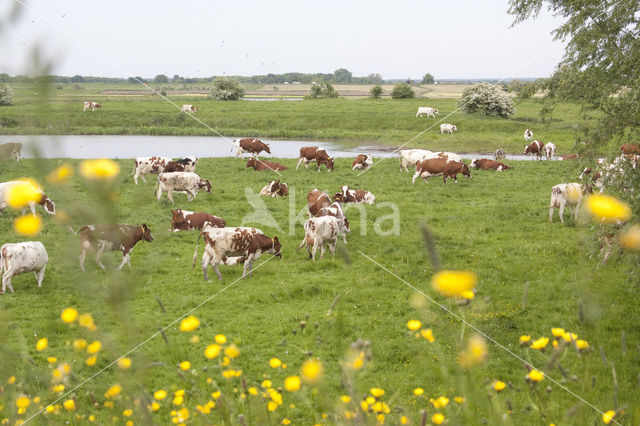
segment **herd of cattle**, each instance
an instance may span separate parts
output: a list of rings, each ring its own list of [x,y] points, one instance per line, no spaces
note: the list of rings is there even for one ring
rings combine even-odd
[[[199,230],[193,261],[195,265],[200,240],[203,236],[205,246],[201,264],[204,277],[208,281],[207,270],[210,264],[221,281],[218,265],[243,265],[243,276],[252,275],[252,263],[266,252],[281,258],[281,245],[277,236],[271,238],[255,227],[228,227],[225,220],[208,213],[177,209],[171,211],[171,231]],[[343,184],[331,198],[325,191],[314,189],[307,194],[308,219],[304,223],[305,236],[297,249],[305,247],[311,259],[315,262],[317,248],[321,249],[320,259],[324,254],[326,245],[334,255],[337,240],[340,235],[346,245],[346,235],[350,230],[343,206],[347,203],[373,204],[376,198],[370,191],[353,189]],[[600,158],[594,166],[585,168],[580,177],[581,183],[556,184],[551,191],[549,220],[552,221],[554,209],[558,207],[561,223],[565,206],[570,208],[572,217],[576,218],[583,196],[595,188],[602,192],[609,183],[621,177],[628,168],[635,169],[640,159],[640,144],[623,144],[621,148],[622,154],[610,162]],[[156,174],[155,196],[159,202],[164,191],[173,204],[173,192],[186,193],[188,202],[195,199],[200,189],[212,193],[211,182],[195,173],[198,159],[192,156],[175,161],[167,157],[135,157],[132,177],[137,186],[139,176],[146,183],[145,174]],[[420,149],[399,150],[400,170],[409,171],[409,166],[415,166],[412,183],[420,176],[426,183],[428,177],[443,176],[444,183],[451,177],[457,184],[457,173],[470,178],[470,168],[499,171],[510,170],[509,166],[498,160],[505,158],[504,149],[497,150],[493,159],[474,158],[468,167],[457,153],[449,152],[436,152]],[[139,241],[153,242],[151,231],[147,224],[84,225],[76,232],[69,226],[71,232],[81,237],[80,267],[83,272],[86,255],[90,251],[95,251],[95,262],[104,270],[101,258],[106,251],[121,251],[123,256],[118,271],[130,262],[130,253]],[[48,260],[47,252],[41,242],[34,241],[3,245],[0,249],[0,273],[3,273],[1,295],[8,288],[12,292],[11,277],[17,273],[34,272],[40,288]],[[276,172],[288,169],[281,164],[262,160],[258,157],[261,152],[271,153],[269,145],[255,138],[235,139],[236,159],[246,153],[252,154],[245,165],[257,171],[271,170]],[[303,163],[308,170],[309,163],[315,162],[318,172],[323,164],[328,172],[334,171],[334,158],[329,156],[325,149],[315,146],[301,148],[296,169]],[[533,133],[528,128],[524,135],[525,140],[531,143],[525,147],[525,154],[529,153],[540,159],[544,152],[546,159],[553,159],[556,148],[552,142],[545,144],[533,139]],[[270,197],[287,197],[289,185],[277,179],[263,187],[258,195]],[[48,214],[55,214],[55,203],[39,187],[39,202],[32,201],[27,205],[34,216],[36,205],[41,205]],[[12,156],[18,161],[22,158],[21,143],[7,143],[0,146],[0,151],[5,157]],[[7,207],[10,188],[24,181],[0,182],[0,213]],[[351,170],[365,170],[373,165],[373,158],[361,153],[353,161]],[[416,115],[436,117],[437,109],[421,107]],[[85,102],[85,109],[95,110],[101,106],[93,102]],[[568,155],[559,160],[578,159],[578,155]]]

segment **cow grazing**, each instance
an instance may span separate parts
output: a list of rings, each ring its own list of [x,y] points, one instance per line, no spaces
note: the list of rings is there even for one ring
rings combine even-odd
[[[4,244],[0,249],[0,273],[2,273],[2,287],[0,294],[4,294],[7,287],[12,294],[14,292],[11,282],[12,276],[25,272],[34,272],[37,280],[38,287],[41,287],[45,271],[49,258],[44,246],[41,242],[34,241],[11,244]]]
[[[181,108],[181,112],[192,114],[196,112],[197,112],[197,110],[195,106],[190,104],[183,104]]]
[[[571,215],[574,219],[577,219],[578,212],[583,196],[586,192],[585,186],[578,183],[568,183],[564,184],[559,184],[552,187],[551,196],[549,216],[549,221],[552,222],[554,208],[559,208],[560,221],[563,223],[563,214],[565,206],[569,204]]]
[[[201,263],[205,281],[208,281],[207,267],[211,264],[220,281],[222,277],[218,269],[218,264],[233,264],[244,263],[243,278],[248,274],[252,276],[252,262],[265,253],[273,253],[276,257],[281,258],[281,245],[276,235],[272,240],[259,229],[247,227],[236,227],[214,228],[206,225],[198,237],[193,259],[193,268],[195,264],[200,237],[204,235],[205,247]],[[230,256],[237,256],[237,258],[229,258]]]
[[[208,224],[213,227],[221,228],[226,226],[225,220],[219,217],[217,217],[205,212],[196,212],[179,209],[175,210],[171,210],[172,215],[171,222],[171,230],[174,232],[190,230],[202,230],[205,224]]]
[[[416,169],[412,181],[414,184],[417,177],[421,177],[426,184],[428,177],[444,175],[442,176],[445,184],[448,178],[453,178],[457,184],[457,174],[461,173],[468,178],[470,178],[470,171],[467,165],[462,162],[455,161],[451,161],[441,158],[433,158],[420,161],[416,165]]]
[[[267,153],[271,154],[269,145],[264,143],[256,138],[242,138],[240,139],[234,139],[233,143],[236,147],[236,151],[235,158],[242,157],[245,152],[251,153],[252,155],[256,157],[263,151]]]
[[[329,156],[324,148],[315,146],[311,147],[304,147],[300,148],[299,159],[296,167],[296,171],[302,162],[308,170],[308,164],[313,161],[316,161],[319,173],[321,164],[325,165],[328,171],[334,170],[334,164],[333,162],[334,158]]]
[[[499,161],[488,159],[473,159],[471,163],[470,162],[470,167],[483,170],[493,170],[500,171],[510,169],[511,167]]]
[[[345,245],[347,244],[346,237],[346,233],[350,233],[349,222],[345,216],[340,202],[336,201],[331,204],[330,206],[321,208],[316,216],[318,217],[323,216],[332,216],[337,218],[340,223],[341,227],[339,234],[341,234]]]
[[[526,129],[524,133],[524,137],[525,141],[530,142],[532,141],[533,137],[533,133],[530,129]]]
[[[23,157],[22,148],[22,144],[15,142],[7,142],[9,143],[0,144],[0,159],[8,158],[12,157],[16,159],[17,163]]]
[[[266,170],[277,171],[287,170],[287,167],[279,163],[267,161],[260,160],[255,158],[251,158],[246,162],[246,167],[251,167],[257,171],[262,171]]]
[[[418,161],[433,158],[442,158],[448,161],[462,161],[461,157],[457,154],[450,152],[433,152],[428,150],[418,149],[411,149],[407,150],[403,150],[399,151],[400,167],[401,171],[403,170],[408,171],[408,166],[417,164]]]
[[[35,209],[36,205],[41,205],[48,214],[56,214],[55,203],[49,198],[44,193],[41,188],[38,187],[33,184],[40,196],[40,201],[32,201],[28,202],[28,206],[32,214],[35,216]],[[17,180],[0,183],[0,215],[8,205],[9,189],[15,185],[24,185],[26,181]]]
[[[326,192],[315,189],[308,193],[307,199],[308,205],[308,215],[312,217],[318,216],[321,209],[325,207],[329,207],[332,203],[331,200]]]
[[[434,108],[430,107],[420,107],[419,106],[417,114],[416,112],[416,118],[421,117],[425,115],[428,117],[432,117],[435,118],[438,113],[438,110]]]
[[[544,151],[544,144],[538,140],[534,140],[530,145],[525,146],[524,153],[525,154],[530,153],[532,159],[534,155],[535,155],[538,160],[541,160],[542,155]]]
[[[134,158],[134,169],[132,173],[133,178],[136,185],[138,184],[138,177],[142,177],[142,179],[146,184],[145,174],[158,174],[164,172],[166,165],[172,161],[172,158],[157,156],[152,156],[150,157],[138,157]]]
[[[505,149],[500,148],[494,152],[494,160],[502,160],[506,159],[506,154],[504,150]]]
[[[553,156],[555,155],[556,149],[556,145],[551,142],[548,142],[548,143],[544,145],[544,150],[545,156],[547,160],[553,160]]]
[[[456,126],[452,124],[444,123],[440,125],[440,128],[441,134],[447,133],[449,134],[453,134],[453,132],[458,130]]]
[[[175,172],[179,171],[190,172],[195,172],[196,167],[198,160],[196,156],[191,156],[179,160],[173,161],[168,162],[165,166],[163,172],[167,173],[168,172]]]
[[[565,155],[560,157],[559,160],[559,161],[572,160],[576,160],[579,158],[578,154],[572,154],[570,155]]]
[[[364,190],[352,190],[348,185],[344,185],[340,187],[340,191],[334,195],[334,201],[338,201],[344,203],[355,203],[360,204],[360,203],[373,205],[375,201],[375,196],[371,192]]]
[[[623,154],[636,154],[636,155],[640,154],[640,144],[636,143],[626,143],[621,145],[620,150]]]
[[[202,178],[195,173],[189,172],[170,172],[159,174],[157,179],[156,190],[157,201],[160,201],[163,191],[167,191],[167,197],[173,204],[174,201],[172,196],[173,192],[186,192],[189,203],[195,198],[199,189],[205,189],[210,195],[212,192],[212,187],[210,181]]]
[[[335,247],[338,236],[344,227],[344,223],[333,216],[321,216],[306,220],[304,224],[305,236],[297,250],[304,246],[309,254],[310,258],[315,262],[315,254],[318,247],[321,249],[320,260],[323,256],[325,251],[325,244],[327,244],[333,257],[335,257]],[[312,247],[311,251],[308,247]]]
[[[260,190],[259,196],[278,197],[284,197],[288,195],[288,186],[286,183],[282,183],[278,180],[272,181],[267,185]]]
[[[131,269],[130,256],[131,251],[138,242],[143,240],[149,242],[153,241],[150,228],[145,224],[140,225],[118,224],[108,224],[104,225],[86,225],[82,227],[76,233],[70,226],[69,229],[75,234],[80,235],[81,243],[81,253],[79,258],[80,262],[81,271],[84,272],[84,262],[86,257],[86,253],[91,250],[96,250],[95,262],[105,271],[105,267],[101,261],[101,257],[105,251],[122,251],[123,257],[122,261],[117,269],[121,270],[126,263]]]
[[[373,162],[372,158],[364,154],[359,154],[354,160],[352,164],[352,170],[354,170],[358,169],[365,170],[372,166]]]
[[[97,109],[101,109],[102,107],[102,105],[98,103],[91,101],[84,101],[84,107],[83,112],[86,112],[88,108],[89,109],[92,111],[94,111]]]

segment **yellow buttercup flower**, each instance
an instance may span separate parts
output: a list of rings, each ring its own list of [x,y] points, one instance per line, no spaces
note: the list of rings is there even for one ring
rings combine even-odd
[[[468,339],[467,343],[467,347],[465,351],[461,354],[460,361],[463,366],[470,367],[482,363],[486,360],[488,354],[488,350],[486,342],[480,335],[473,335]]]
[[[65,164],[55,169],[46,176],[47,183],[55,184],[61,184],[67,182],[73,174],[73,169],[69,164]]]
[[[284,388],[289,392],[295,392],[299,390],[301,385],[301,380],[299,376],[290,376],[285,379],[284,384]]]
[[[220,344],[218,345],[222,345],[226,344],[227,340],[226,336],[222,334],[217,334],[219,335],[216,335],[214,339],[215,339],[216,343]]]
[[[420,335],[425,339],[432,343],[435,341],[435,336],[434,338],[433,331],[429,328],[425,329],[420,330]]]
[[[438,425],[442,424],[445,420],[445,416],[441,413],[436,413],[432,416],[431,420],[434,424]]]
[[[463,291],[461,294],[462,297],[467,300],[471,300],[475,297],[475,293],[471,290],[466,290],[468,291]]]
[[[126,370],[130,368],[132,364],[132,363],[131,359],[127,357],[122,357],[124,358],[120,358],[117,362],[118,367],[123,370]]]
[[[77,319],[78,315],[78,311],[74,308],[67,308],[62,312],[61,317],[61,319],[66,323],[71,323],[75,321]]]
[[[552,328],[551,331],[553,336],[556,337],[562,337],[562,336],[565,332],[566,331],[562,328]]]
[[[56,362],[57,362],[57,357],[47,357],[47,362],[51,364],[52,364]]]
[[[80,174],[87,179],[96,180],[105,180],[113,178],[118,174],[120,169],[117,163],[108,159],[96,159],[92,160],[85,160],[80,165]]]
[[[306,382],[313,383],[317,382],[322,376],[324,368],[322,363],[320,360],[311,358],[305,361],[302,365],[300,371],[302,377]]]
[[[522,335],[521,337],[520,335],[519,342],[522,344],[528,343],[531,339],[531,336],[529,335]]]
[[[578,335],[575,333],[571,333],[565,332],[562,336],[563,340],[564,340],[567,342],[569,342],[577,340]]]
[[[205,357],[208,359],[212,359],[218,357],[220,353],[221,349],[221,347],[217,344],[210,344],[205,348],[204,353]]]
[[[101,350],[101,342],[97,340],[87,346],[87,350],[86,348],[87,353],[91,354],[95,354]]]
[[[413,390],[413,394],[417,396],[419,396],[423,395],[424,391],[424,389],[419,387]]]
[[[30,405],[31,401],[27,396],[22,395],[16,399],[16,403],[15,403],[17,408],[23,408],[25,409]]]
[[[635,250],[640,248],[640,224],[636,224],[620,232],[618,238],[618,242],[621,248],[628,250]]]
[[[466,400],[465,398],[460,396],[456,396],[455,398],[454,396],[454,401],[459,404],[461,404],[465,402]]]
[[[225,355],[230,358],[234,359],[241,355],[240,354],[240,350],[235,345],[231,345],[227,347],[226,347],[224,351]]]
[[[113,398],[117,396],[122,390],[122,389],[121,385],[115,384],[110,387],[104,394],[106,398]]]
[[[340,398],[343,403],[345,403],[345,404],[350,402],[351,401],[351,397],[347,395],[342,395]]]
[[[274,368],[279,368],[282,364],[281,360],[277,358],[271,358],[269,362],[270,367],[276,369]]]
[[[256,387],[252,387],[248,388],[248,393],[251,395],[256,396],[258,395],[258,391]]]
[[[449,399],[444,396],[441,396],[436,399],[431,398],[430,401],[436,409],[438,409],[443,408],[447,406],[449,402]]]
[[[625,203],[612,196],[603,194],[593,194],[586,198],[586,207],[594,219],[607,223],[614,223],[618,221],[625,222],[631,215],[631,210],[628,204]]]
[[[400,420],[400,424],[404,425],[409,424],[409,419],[405,416],[401,416]]]
[[[432,286],[440,293],[446,297],[463,297],[464,292],[473,290],[477,279],[476,275],[470,271],[459,271],[443,270],[435,273],[431,280]]]
[[[133,410],[131,409],[125,409],[124,411],[123,409],[122,415],[126,417],[130,417],[133,413]]]
[[[31,237],[35,236],[39,234],[42,228],[42,221],[38,215],[27,214],[17,217],[14,222],[14,230],[17,234],[26,236]]]
[[[191,367],[191,363],[188,361],[184,361],[179,364],[180,369],[185,371],[190,369]]]
[[[602,419],[603,423],[608,424],[613,420],[616,414],[617,413],[613,410],[609,410],[602,415]]]
[[[380,388],[371,388],[370,391],[371,395],[375,397],[375,398],[379,398],[383,396],[385,394],[385,390]]]
[[[25,207],[30,203],[37,203],[41,201],[42,197],[42,191],[36,181],[30,178],[24,178],[19,180],[8,188],[6,199],[8,205],[15,209],[20,209]]]
[[[73,345],[74,349],[78,350],[79,351],[83,351],[85,350],[87,346],[87,342],[86,340],[81,338],[82,339],[78,339],[74,340]]]
[[[407,328],[412,331],[415,331],[421,328],[422,324],[419,320],[411,320],[407,322]]]
[[[586,341],[582,339],[579,339],[575,341],[577,348],[581,350],[589,348],[589,343]]]
[[[7,379],[7,384],[14,384],[16,380],[16,377],[14,376],[12,376]]]
[[[494,390],[498,391],[499,392],[505,389],[506,385],[504,382],[498,380],[494,382],[493,382],[492,386]]]
[[[272,383],[271,380],[267,379],[268,380],[264,380],[261,384],[263,387],[268,389],[268,388],[272,387]]]
[[[154,399],[160,400],[162,400],[167,396],[167,392],[164,390],[160,389],[153,393]]]
[[[527,379],[532,381],[535,382],[539,382],[543,380],[544,378],[544,374],[536,369],[532,369],[526,377]]]
[[[276,410],[278,406],[274,401],[269,401],[267,405],[268,411],[270,411],[271,412]]]
[[[200,322],[198,318],[192,315],[182,319],[182,320],[180,324],[180,330],[184,332],[191,332],[198,328],[200,324]]]
[[[73,399],[69,399],[63,402],[63,404],[64,408],[68,411],[74,411],[76,407],[75,405],[75,401]]]
[[[89,330],[94,331],[98,329],[95,325],[92,315],[88,313],[85,313],[78,316],[78,324],[82,327],[89,329]]]
[[[89,357],[85,360],[85,364],[88,366],[92,366],[95,365],[97,361],[97,357],[94,355],[93,355]]]
[[[44,338],[39,339],[36,344],[36,350],[40,352],[45,350],[48,346],[48,340],[45,336]]]
[[[65,385],[61,384],[55,386],[51,389],[55,392],[63,392],[65,389],[66,388]]]
[[[545,337],[541,337],[533,342],[530,347],[533,349],[539,350],[544,349],[547,345],[549,341],[549,338]]]

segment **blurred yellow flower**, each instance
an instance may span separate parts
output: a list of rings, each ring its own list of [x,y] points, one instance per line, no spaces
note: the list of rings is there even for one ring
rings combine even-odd
[[[222,358],[221,365],[223,366],[227,366],[231,363],[231,359],[229,357],[225,356]]]
[[[347,395],[342,395],[340,398],[343,403],[349,403],[351,401],[351,397]]]
[[[324,368],[322,363],[319,359],[310,358],[303,363],[300,369],[300,372],[303,380],[310,383],[314,383],[318,381],[322,376]]]
[[[370,391],[371,395],[375,397],[375,398],[379,398],[383,396],[385,394],[385,390],[380,388],[371,388]]]
[[[404,425],[409,424],[409,419],[405,416],[401,416],[400,420],[400,424]]]
[[[551,331],[553,336],[556,337],[562,337],[562,336],[565,332],[566,331],[562,328],[552,328]]]
[[[55,392],[62,392],[66,389],[65,385],[61,384],[55,386],[51,389]]]
[[[417,396],[419,396],[423,395],[424,391],[424,389],[419,387],[413,390],[413,394]]]
[[[592,194],[586,198],[586,208],[596,220],[607,223],[614,223],[618,221],[627,221],[631,215],[631,210],[628,204],[625,203],[612,196],[603,194]]]
[[[522,344],[527,343],[531,340],[531,336],[529,335],[521,335],[519,339],[519,342]]]
[[[504,382],[497,380],[498,381],[494,381],[492,385],[493,389],[499,392],[505,389],[506,385]]]
[[[472,335],[467,341],[467,346],[465,351],[461,354],[460,361],[463,366],[467,367],[471,367],[475,365],[482,363],[486,360],[488,354],[488,350],[487,345],[484,339],[479,335]]]
[[[301,380],[299,376],[290,376],[285,379],[284,384],[284,388],[289,392],[295,392],[299,390],[301,385]]]
[[[92,415],[89,416],[88,419],[90,422],[94,422],[96,420],[96,416],[92,414]]]
[[[151,406],[147,406],[152,410],[150,411],[155,411],[159,410],[161,406],[160,405],[158,402],[154,401],[149,405]]]
[[[78,311],[74,308],[67,308],[62,312],[61,317],[61,319],[66,323],[71,323],[75,321],[77,319],[78,315]]]
[[[192,315],[181,320],[180,326],[180,330],[184,332],[191,332],[198,328],[200,324],[200,322],[198,318]]]
[[[462,291],[461,295],[464,299],[471,300],[475,297],[475,293],[472,290]]]
[[[123,370],[126,370],[130,368],[132,364],[132,363],[131,359],[127,357],[122,357],[124,358],[120,358],[117,362],[118,367]]]
[[[224,354],[228,357],[232,359],[234,359],[240,356],[240,350],[235,345],[231,345],[227,347],[226,347],[224,351]]]
[[[252,387],[248,388],[248,393],[251,395],[256,396],[258,395],[258,391],[256,387]]]
[[[161,389],[156,391],[153,393],[154,399],[161,400],[162,400],[167,396],[167,392],[164,390]]]
[[[90,344],[87,347],[86,351],[90,354],[95,354],[101,350],[101,342],[97,340],[95,341],[94,341]]]
[[[75,405],[75,401],[73,399],[69,399],[63,402],[63,404],[64,408],[68,411],[74,411],[76,407]]]
[[[32,202],[39,203],[42,198],[42,192],[37,182],[30,178],[24,178],[19,180],[14,184],[9,187],[6,196],[7,205],[15,209],[20,209],[25,207]]]
[[[219,399],[221,395],[221,391],[215,391],[214,393],[213,391],[211,395],[214,400],[218,400]]]
[[[212,359],[218,357],[220,353],[221,349],[221,347],[217,344],[210,344],[205,348],[204,352],[204,356],[208,359]]]
[[[184,399],[183,395],[177,395],[173,397],[172,404],[178,406],[183,404],[184,400]]]
[[[532,343],[530,347],[533,349],[539,350],[544,349],[548,344],[549,340],[550,339],[546,337],[542,337],[532,342]]]
[[[278,406],[274,401],[269,401],[267,405],[268,411],[270,411],[271,412],[276,410]]]
[[[613,410],[609,410],[602,415],[602,419],[603,423],[608,424],[613,420],[616,414],[617,413]]]
[[[407,328],[412,331],[415,331],[421,328],[422,324],[419,320],[409,320],[407,323]]]
[[[442,424],[445,420],[445,416],[443,414],[439,413],[435,413],[432,417],[431,420],[434,424],[438,425]]]
[[[443,408],[447,406],[449,402],[449,399],[444,396],[441,396],[436,399],[431,398],[430,401],[436,409],[438,409]]]
[[[191,363],[188,361],[184,361],[179,364],[180,369],[185,371],[190,369],[191,367]]]
[[[272,384],[271,380],[267,380],[269,379],[265,380],[264,380],[261,385],[265,388],[269,388],[273,385]]]
[[[56,362],[57,362],[57,358],[55,357],[47,357],[47,362],[52,364]]]
[[[556,340],[554,339],[552,343],[552,345],[555,349],[558,345],[558,340]]]
[[[433,331],[429,328],[425,329],[420,330],[420,335],[425,339],[432,343],[435,341],[435,336],[434,338]]]
[[[36,342],[36,350],[39,351],[44,351],[48,346],[48,339],[45,337],[40,339]]]
[[[46,180],[51,184],[61,184],[67,182],[73,174],[73,169],[69,164],[65,164],[55,169],[46,176]]]
[[[276,369],[274,368],[279,368],[282,364],[281,360],[277,358],[271,358],[269,362],[270,367]]]
[[[218,345],[222,345],[226,344],[227,340],[226,336],[222,334],[217,334],[219,335],[216,335],[214,339],[215,339],[216,343],[220,344]]]
[[[122,390],[121,386],[117,384],[114,385],[113,385],[105,392],[104,396],[107,398],[113,398],[117,396]]]
[[[133,410],[131,409],[125,409],[124,411],[123,409],[122,415],[126,417],[130,417],[133,413]]]
[[[78,324],[82,327],[89,329],[90,331],[94,331],[98,329],[97,328],[94,322],[92,315],[89,313],[85,313],[78,316]]]
[[[83,351],[86,349],[87,345],[87,341],[84,339],[77,339],[73,341],[73,348],[79,351]]]
[[[85,360],[85,364],[88,366],[92,366],[95,365],[97,361],[97,357],[94,355],[93,355],[89,357]]]
[[[190,338],[190,342],[194,344],[195,344],[199,343],[200,339],[198,335],[194,335]]]
[[[628,250],[635,250],[640,248],[640,224],[636,224],[632,226],[627,228],[620,233],[618,237],[618,242],[621,248]]]
[[[15,376],[12,376],[7,379],[7,384],[14,384],[16,380]]]
[[[119,165],[115,162],[108,159],[96,159],[92,160],[85,160],[80,165],[80,174],[87,179],[98,180],[104,180],[114,178],[119,172]]]
[[[286,426],[292,423],[291,422],[289,419],[285,418],[284,418],[281,423]]]
[[[454,297],[458,296],[462,297],[464,292],[473,290],[477,279],[476,275],[470,271],[460,271],[442,270],[433,275],[431,281],[433,288],[446,297]]]
[[[16,399],[16,407],[21,408],[26,408],[30,405],[31,401],[27,396],[22,395]]]
[[[461,404],[465,402],[467,400],[463,397],[458,396],[454,397],[454,401],[459,404]]]
[[[567,342],[571,342],[577,340],[578,336],[576,333],[571,333],[565,332],[562,336],[563,340],[564,340]]]
[[[576,339],[576,344],[577,348],[581,350],[589,348],[589,343],[586,341],[582,339],[578,339],[577,341]]]
[[[39,234],[42,228],[42,221],[38,215],[28,214],[17,217],[14,222],[14,230],[17,234],[26,236],[31,237],[35,236]]]
[[[526,377],[527,379],[532,381],[535,382],[539,382],[543,380],[544,378],[544,374],[536,369],[532,369]]]

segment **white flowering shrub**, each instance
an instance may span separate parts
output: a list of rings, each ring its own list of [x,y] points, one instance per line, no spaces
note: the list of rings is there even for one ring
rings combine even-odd
[[[11,105],[13,102],[13,92],[11,88],[7,85],[0,83],[0,106],[7,105]]]
[[[213,80],[211,88],[209,93],[208,98],[212,100],[238,100],[244,96],[244,89],[242,89],[237,81],[230,79],[222,77],[218,77]]]
[[[496,116],[507,118],[513,116],[516,111],[514,101],[496,85],[485,83],[479,83],[464,91],[458,103],[458,107],[463,111],[467,113],[480,113],[485,115]]]

